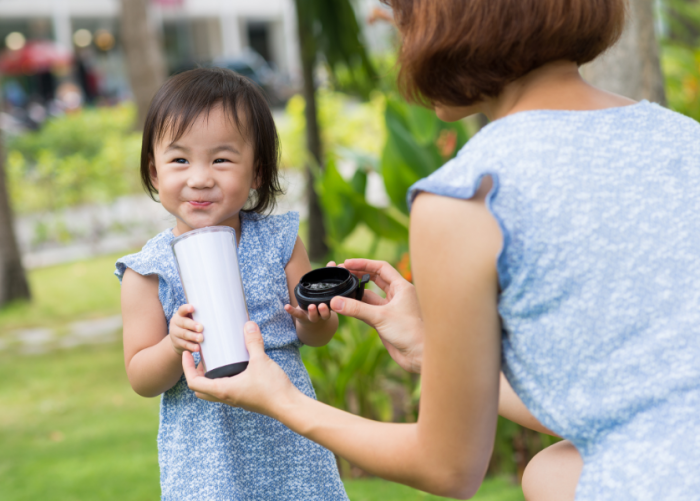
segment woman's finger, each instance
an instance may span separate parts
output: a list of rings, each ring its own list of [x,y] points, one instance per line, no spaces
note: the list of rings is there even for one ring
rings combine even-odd
[[[207,378],[204,376],[203,369],[200,364],[199,370],[195,365],[192,354],[187,351],[183,352],[182,361],[183,369],[189,388],[196,392],[214,396],[215,395],[217,386],[215,381]]]
[[[365,290],[363,296],[362,301],[368,304],[376,306],[381,306],[386,304],[390,301],[371,290]]]
[[[348,270],[356,272],[363,271],[372,275],[373,281],[384,290],[384,288],[381,283],[382,282],[388,285],[397,280],[405,280],[399,272],[387,262],[364,259],[349,259],[344,262],[345,266]]]
[[[222,401],[210,395],[203,393],[199,392],[195,392],[195,396],[200,399],[212,402],[220,402]]]

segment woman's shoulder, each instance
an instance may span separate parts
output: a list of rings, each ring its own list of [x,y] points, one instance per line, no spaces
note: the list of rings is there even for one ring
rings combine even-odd
[[[428,177],[418,182],[409,192],[409,199],[413,199],[419,191],[434,191],[448,196],[471,197],[482,176],[491,175],[517,191],[531,184],[578,174],[593,165],[637,164],[666,161],[671,156],[683,159],[683,164],[696,165],[700,158],[700,125],[695,120],[647,101],[643,101],[632,105],[610,109],[583,111],[541,110],[520,112],[492,122],[471,138],[455,157]]]
[[[121,280],[127,268],[130,268],[142,275],[148,275],[155,274],[162,275],[164,266],[167,266],[170,261],[166,258],[171,254],[170,243],[174,237],[171,229],[167,229],[150,239],[139,252],[130,254],[122,257],[117,260],[114,274]]]

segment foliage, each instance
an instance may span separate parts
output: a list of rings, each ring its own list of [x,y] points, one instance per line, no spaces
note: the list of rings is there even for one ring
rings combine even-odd
[[[340,149],[352,149],[369,155],[378,156],[385,141],[386,133],[383,117],[385,102],[384,95],[378,92],[373,93],[368,101],[360,102],[345,94],[320,88],[317,92],[318,114],[322,143],[325,151],[336,151]],[[282,146],[282,165],[287,168],[301,169],[306,164],[307,154],[304,137],[306,124],[304,115],[305,101],[301,95],[296,95],[289,100],[284,118],[278,121],[278,130]]]
[[[86,203],[109,202],[121,195],[137,192],[141,189],[138,171],[141,137],[131,129],[135,112],[134,107],[129,104],[112,108],[85,109],[79,112],[52,119],[40,130],[9,139],[7,167],[11,199],[15,212],[22,213],[50,210]]]
[[[308,49],[323,55],[331,74],[337,83],[342,85],[343,90],[354,92],[367,97],[378,79],[363,41],[362,31],[356,17],[352,2],[348,0],[337,0],[330,2],[326,0],[296,0],[297,13],[300,26],[310,30],[312,46]],[[302,40],[302,52],[305,46]]]
[[[674,110],[700,121],[700,4],[676,0],[670,0],[665,11],[665,18],[670,28],[670,34],[662,43],[662,65],[665,77],[666,90],[670,107]]]
[[[433,111],[419,106],[409,105],[395,97],[388,97],[385,116],[388,133],[381,160],[381,171],[388,194],[394,206],[408,215],[406,196],[409,187],[420,179],[426,177],[454,156],[467,141],[468,137],[464,127],[460,122],[446,123],[438,119]]]

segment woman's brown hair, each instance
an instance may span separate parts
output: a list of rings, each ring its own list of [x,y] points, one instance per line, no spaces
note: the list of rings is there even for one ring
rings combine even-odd
[[[436,103],[459,106],[469,106],[487,97],[497,97],[507,84],[550,62],[565,60],[581,65],[591,61],[616,42],[624,27],[628,0],[385,0],[393,9],[397,25],[402,34],[403,41],[399,59],[399,87],[408,99],[432,105]]]
[[[193,69],[173,76],[158,90],[151,103],[146,118],[142,142],[140,169],[142,184],[153,200],[158,193],[151,180],[151,168],[154,164],[154,145],[169,133],[174,141],[183,136],[201,114],[207,114],[215,107],[221,105],[225,113],[252,144],[254,152],[254,175],[258,185],[255,195],[244,210],[248,212],[267,213],[274,207],[276,197],[282,193],[278,177],[279,141],[273,117],[263,93],[252,81],[227,69],[213,67]]]

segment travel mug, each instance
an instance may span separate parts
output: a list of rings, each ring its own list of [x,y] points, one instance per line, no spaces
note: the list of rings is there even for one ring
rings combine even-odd
[[[213,226],[198,229],[185,233],[172,240],[171,245],[187,301],[195,307],[193,319],[202,325],[204,340],[201,344],[201,353],[207,368],[206,377],[211,378],[229,377],[240,373],[246,369],[250,357],[245,344],[244,335],[244,325],[249,319],[238,260],[235,230],[225,226]]]

